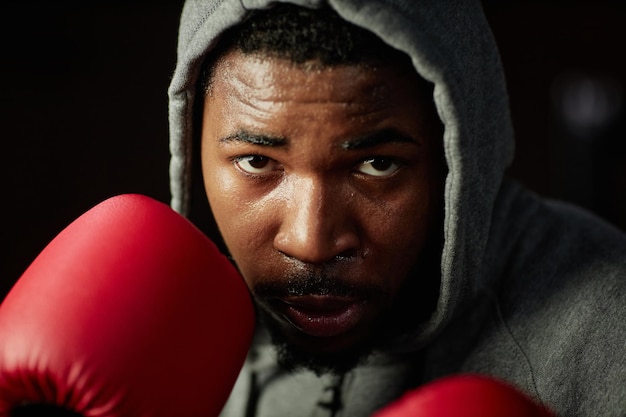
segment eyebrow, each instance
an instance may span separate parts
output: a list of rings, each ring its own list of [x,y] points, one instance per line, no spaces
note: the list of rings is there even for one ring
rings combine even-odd
[[[256,134],[243,130],[237,131],[237,133],[224,137],[219,140],[222,143],[239,142],[266,147],[284,147],[288,145],[288,140],[282,137],[278,137],[260,134]]]
[[[372,148],[383,144],[392,143],[407,143],[415,145],[420,145],[420,142],[416,139],[407,135],[400,131],[395,129],[384,129],[364,136],[347,140],[340,144],[340,147],[345,150],[359,150]]]
[[[406,143],[415,145],[419,145],[419,141],[395,129],[384,129],[367,135],[347,140],[339,144],[340,148],[344,150],[359,150],[372,148],[383,144],[392,143]],[[289,141],[286,138],[261,134],[252,133],[245,130],[241,130],[236,133],[222,138],[219,141],[223,143],[239,142],[264,147],[285,147],[289,145]]]

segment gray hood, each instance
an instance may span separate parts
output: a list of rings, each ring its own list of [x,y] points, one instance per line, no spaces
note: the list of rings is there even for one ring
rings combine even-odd
[[[448,171],[445,187],[444,245],[441,262],[442,279],[438,304],[435,314],[421,328],[410,343],[412,349],[422,346],[434,337],[465,304],[469,302],[483,285],[481,269],[491,223],[493,206],[507,166],[512,159],[513,137],[504,78],[496,46],[479,1],[443,0],[293,0],[288,2],[308,7],[317,7],[327,3],[343,18],[374,33],[390,45],[406,53],[411,57],[416,70],[422,77],[434,84],[434,100],[445,129],[443,138]],[[192,123],[196,86],[202,63],[224,30],[236,24],[255,9],[266,8],[276,2],[268,0],[191,0],[186,2],[182,15],[178,49],[178,62],[169,91],[170,105],[169,110],[170,132],[172,208],[185,215],[189,213],[192,180],[201,181],[191,175],[193,127]]]

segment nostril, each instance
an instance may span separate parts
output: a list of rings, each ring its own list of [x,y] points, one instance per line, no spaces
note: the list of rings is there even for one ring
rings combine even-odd
[[[279,249],[278,252],[286,258],[291,260],[313,265],[316,264],[324,264],[336,262],[344,262],[354,260],[359,256],[359,251],[355,249],[348,249],[336,255],[329,259],[325,259],[318,262],[309,261],[305,261],[296,256],[290,254]]]
[[[357,257],[358,253],[359,252],[355,249],[348,249],[334,256],[335,260],[340,261],[344,261],[351,260]]]
[[[358,253],[361,246],[359,238],[352,230],[336,230],[327,225],[299,228],[286,222],[277,233],[273,240],[273,248],[285,257],[309,264],[322,264],[331,261],[354,259],[358,257]]]

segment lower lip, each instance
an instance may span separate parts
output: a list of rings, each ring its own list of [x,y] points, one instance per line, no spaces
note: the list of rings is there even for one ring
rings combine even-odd
[[[335,297],[315,296],[303,296],[284,299],[277,302],[279,310],[288,322],[303,332],[314,337],[332,337],[344,334],[355,328],[362,321],[366,314],[366,305],[363,300],[339,299]]]

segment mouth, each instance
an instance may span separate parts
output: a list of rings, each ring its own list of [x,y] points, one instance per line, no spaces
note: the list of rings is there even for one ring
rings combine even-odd
[[[290,324],[302,332],[310,336],[320,338],[328,338],[340,336],[349,333],[360,326],[368,314],[367,301],[360,298],[323,295],[305,295],[301,296],[289,296],[273,300],[272,306]]]

